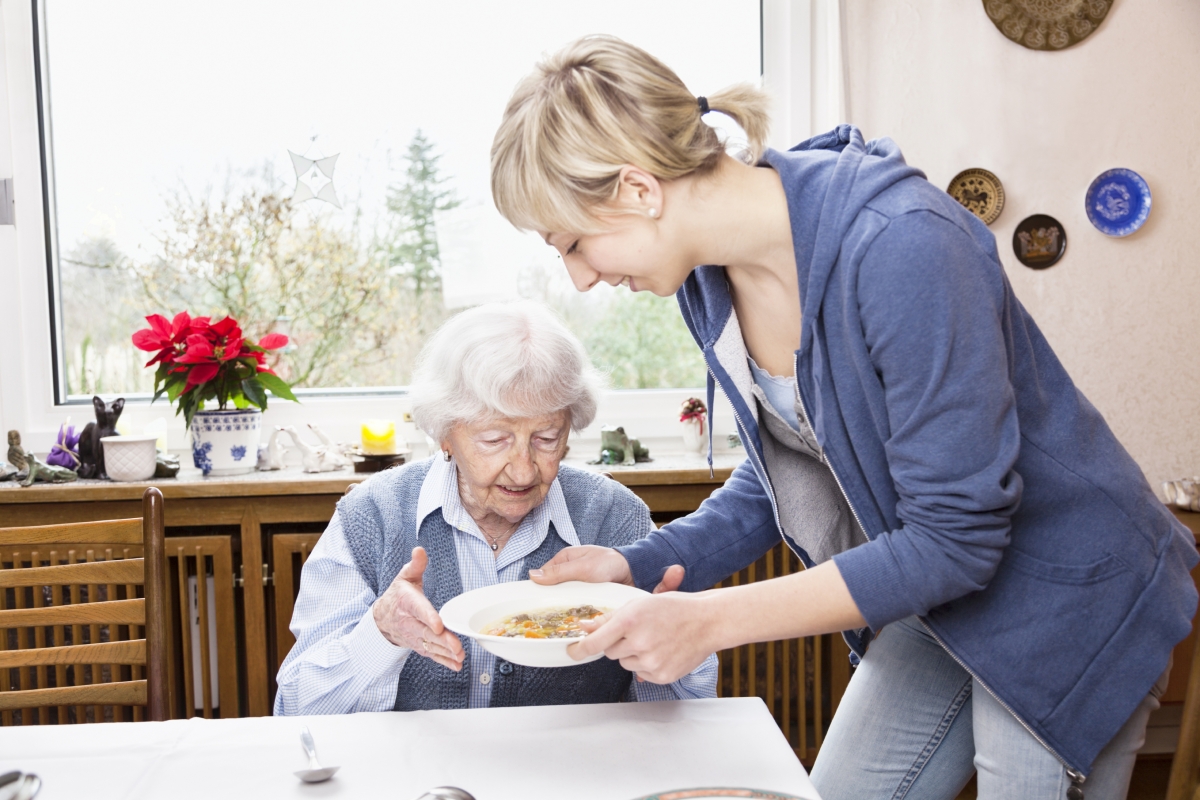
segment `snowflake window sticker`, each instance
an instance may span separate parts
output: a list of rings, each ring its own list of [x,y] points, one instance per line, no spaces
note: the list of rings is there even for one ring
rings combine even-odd
[[[333,174],[339,154],[325,157],[311,158],[307,155],[312,149],[311,146],[304,156],[288,150],[296,175],[296,184],[292,199],[297,203],[312,199],[325,201],[337,208],[342,208],[333,183]]]

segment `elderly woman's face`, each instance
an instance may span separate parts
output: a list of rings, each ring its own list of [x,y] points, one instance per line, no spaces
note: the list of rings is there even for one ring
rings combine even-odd
[[[516,419],[499,417],[459,424],[453,427],[441,447],[453,454],[458,469],[460,491],[465,508],[478,519],[480,513],[500,517],[515,525],[543,501],[557,475],[559,464],[566,451],[570,425],[568,412],[564,410],[549,415]]]

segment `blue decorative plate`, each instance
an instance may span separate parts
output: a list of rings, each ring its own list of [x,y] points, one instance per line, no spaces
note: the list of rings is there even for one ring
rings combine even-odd
[[[1150,213],[1152,201],[1150,190],[1145,180],[1137,173],[1129,169],[1117,168],[1102,172],[1091,184],[1086,194],[1085,207],[1088,218],[1096,228],[1106,235],[1117,237],[1127,236],[1141,228]]]

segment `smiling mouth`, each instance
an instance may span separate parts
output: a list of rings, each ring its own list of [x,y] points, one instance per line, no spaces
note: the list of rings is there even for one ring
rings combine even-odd
[[[631,276],[626,275],[620,282],[620,285],[624,286],[634,292],[638,291]]]
[[[524,497],[534,490],[534,486],[522,487],[513,487],[498,485],[498,489],[505,495],[515,497]]]

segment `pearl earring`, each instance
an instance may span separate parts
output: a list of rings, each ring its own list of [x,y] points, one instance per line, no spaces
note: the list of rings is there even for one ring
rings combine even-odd
[[[648,211],[648,216],[651,218],[657,218],[659,212],[657,208],[650,208]]]

